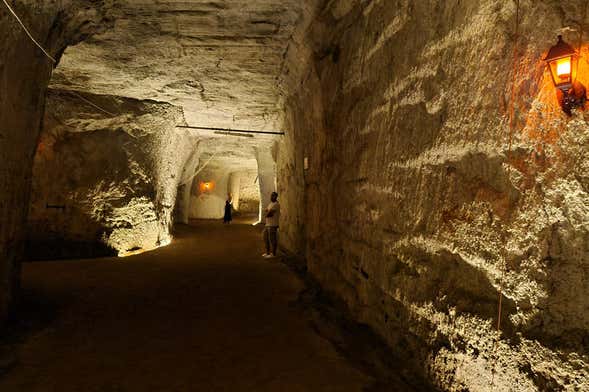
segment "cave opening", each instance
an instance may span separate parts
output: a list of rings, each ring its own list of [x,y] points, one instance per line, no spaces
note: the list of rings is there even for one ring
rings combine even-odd
[[[0,390],[369,390],[528,391],[589,390],[589,126],[585,98],[565,90],[567,84],[589,85],[588,6],[581,0],[552,1],[260,0],[161,1],[125,0],[1,0],[0,5],[0,349]],[[576,66],[553,70],[571,78],[559,86],[544,61],[557,36]],[[262,234],[278,233],[280,258],[263,258]],[[279,193],[280,217],[267,216],[271,192]],[[222,225],[228,199],[238,224]]]

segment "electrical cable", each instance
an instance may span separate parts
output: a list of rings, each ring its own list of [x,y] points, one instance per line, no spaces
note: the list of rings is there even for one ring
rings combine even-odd
[[[45,55],[53,64],[57,65],[57,60],[52,56],[48,52],[33,36],[17,14],[14,10],[10,5],[7,0],[2,0],[4,4],[5,4],[9,11],[20,25],[27,35],[31,40]],[[85,102],[108,115],[115,117],[116,115],[104,109],[85,98],[75,92],[70,90],[71,93]]]
[[[29,31],[22,21],[7,1],[8,0],[2,0],[10,12],[15,18],[20,25],[28,36],[37,47],[51,60],[53,64],[57,64],[57,62],[55,58],[49,54],[47,50],[45,50],[41,44],[37,41]]]
[[[178,186],[186,185],[187,183],[193,179],[215,158],[219,151],[218,149],[199,169],[192,175],[187,179],[181,182]]]
[[[77,97],[90,105],[106,114],[107,114],[113,117],[116,117],[116,114],[114,114],[104,109],[85,98],[76,92],[71,90],[68,90],[71,94]]]

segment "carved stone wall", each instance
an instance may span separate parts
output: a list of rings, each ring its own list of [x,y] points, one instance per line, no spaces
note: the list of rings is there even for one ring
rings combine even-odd
[[[579,35],[572,30],[584,13],[584,1],[521,2],[519,32],[515,42],[515,2],[487,0],[476,2],[450,1],[331,1],[307,28],[304,44],[293,45],[291,58],[301,57],[306,70],[291,66],[301,75],[299,84],[285,100],[287,135],[278,152],[279,182],[288,233],[281,237],[283,244],[306,254],[311,273],[328,289],[344,299],[357,319],[378,331],[403,358],[410,359],[443,390],[583,390],[589,388],[589,225],[589,191],[587,179],[589,124],[583,111],[568,117],[560,111],[542,57],[561,31],[572,44],[578,42]],[[579,79],[589,83],[588,52],[583,47]],[[502,299],[501,333],[495,332],[499,295]],[[309,170],[304,170],[304,157],[309,159]]]

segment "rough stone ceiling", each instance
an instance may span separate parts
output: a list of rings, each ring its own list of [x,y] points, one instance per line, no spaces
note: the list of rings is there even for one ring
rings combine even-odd
[[[273,136],[259,135],[254,136],[250,135],[245,136],[225,135],[210,133],[206,136],[201,133],[195,133],[201,139],[200,148],[202,152],[200,156],[201,167],[205,164],[208,169],[212,171],[218,171],[239,172],[251,170],[256,170],[258,166],[255,157],[255,148],[269,148],[275,139]]]
[[[167,102],[183,108],[187,122],[193,125],[272,130],[281,127],[281,115],[278,109],[278,81],[283,65],[283,59],[288,43],[302,11],[300,0],[120,0],[115,11],[115,27],[76,46],[68,48],[53,76],[52,87],[85,91],[97,94],[114,94],[127,97]]]

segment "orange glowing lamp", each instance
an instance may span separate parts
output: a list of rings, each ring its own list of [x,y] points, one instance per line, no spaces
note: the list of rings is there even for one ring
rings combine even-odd
[[[576,72],[577,54],[576,52],[568,43],[564,42],[561,35],[559,35],[557,44],[551,47],[547,55],[544,60],[547,62],[555,87],[561,90],[567,91],[572,87],[574,80],[574,72]]]
[[[566,114],[571,115],[573,108],[584,107],[586,100],[586,90],[584,86],[576,80],[578,64],[578,57],[577,53],[568,43],[564,42],[561,35],[559,35],[557,44],[551,47],[544,59],[546,61],[551,74],[554,85],[557,90],[557,98],[563,110]]]
[[[215,183],[211,181],[203,182],[201,181],[199,185],[200,193],[208,193],[214,190],[215,186]]]

